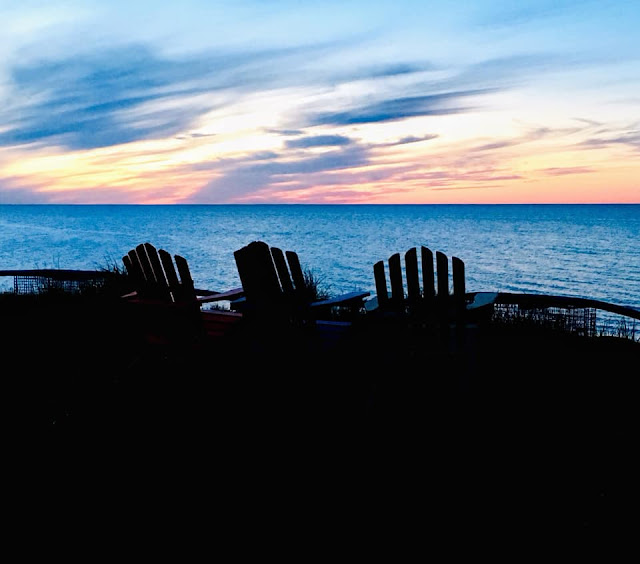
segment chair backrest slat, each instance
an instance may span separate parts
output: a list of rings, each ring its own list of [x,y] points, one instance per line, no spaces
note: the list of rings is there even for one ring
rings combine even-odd
[[[134,248],[127,253],[126,258],[128,259],[128,263],[131,265],[132,271],[128,273],[133,276],[142,283],[146,281],[146,277],[141,265],[137,252]],[[127,262],[124,263],[127,265]]]
[[[281,288],[285,296],[290,297],[294,297],[294,287],[284,254],[280,248],[272,247],[271,252],[278,276]]]
[[[282,290],[269,246],[263,241],[254,241],[234,252],[234,256],[239,276],[247,301],[257,304],[278,304],[282,299]]]
[[[174,300],[177,301],[175,297],[180,291],[180,284],[171,255],[165,249],[160,249],[158,253],[166,278],[170,290],[174,297]]]
[[[437,296],[440,301],[444,301],[448,298],[449,292],[448,263],[448,259],[446,255],[440,251],[436,251],[437,286]]]
[[[385,308],[389,302],[389,298],[385,272],[384,261],[380,260],[374,264],[374,277],[378,307]]]
[[[297,253],[293,251],[286,251],[286,256],[294,286],[296,295],[303,298],[306,296],[307,292],[305,281],[305,277]]]
[[[139,263],[137,255],[134,251],[130,251],[127,255],[124,255],[122,259],[126,269],[128,275],[133,282],[134,287],[138,288],[145,283],[144,273],[143,273]]]
[[[149,243],[145,243],[144,246],[145,251],[155,278],[156,282],[161,285],[166,283],[166,277],[159,258],[158,252],[154,246]]]
[[[139,244],[135,249],[136,254],[145,279],[149,283],[154,283],[156,282],[154,273],[148,257],[146,249],[144,244]]]
[[[463,261],[457,257],[453,256],[452,259],[453,293],[456,308],[463,309],[465,305],[466,294],[465,279],[465,266]]]
[[[428,248],[422,245],[421,250],[421,258],[423,282],[423,293],[425,300],[430,301],[435,297],[435,287],[434,264],[433,252]]]
[[[152,291],[155,295],[152,297],[168,301],[172,300],[171,294],[168,282],[157,251],[155,247],[149,243],[145,243],[144,248],[155,280],[155,284]]]
[[[418,269],[417,251],[416,248],[410,248],[405,254],[405,266],[407,286],[407,298],[410,304],[416,304],[421,297],[420,292],[420,285]]]
[[[156,248],[149,243],[145,243],[144,247],[148,261],[150,266],[156,283],[160,287],[168,287],[167,280]]]
[[[123,262],[125,267],[125,270],[131,275],[133,275],[132,268],[132,263],[131,259],[128,254],[122,257]]]
[[[391,302],[396,306],[401,305],[404,300],[404,292],[402,276],[402,271],[400,255],[399,253],[394,253],[389,259],[389,272],[391,291]]]
[[[180,276],[180,282],[181,294],[179,299],[182,301],[195,301],[196,297],[194,282],[191,275],[187,260],[183,257],[179,255],[175,255],[174,257],[179,276]]]

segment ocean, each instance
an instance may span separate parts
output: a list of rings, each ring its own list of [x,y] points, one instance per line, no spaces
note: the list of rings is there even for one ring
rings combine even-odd
[[[592,298],[640,309],[640,204],[602,205],[533,205],[175,205],[155,206],[133,205],[0,205],[0,270],[45,268],[100,269],[122,265],[121,256],[143,241],[187,258],[197,287],[222,290],[240,285],[232,252],[256,239],[298,253],[303,267],[310,270],[323,288],[334,295],[353,290],[367,290],[374,294],[373,264],[394,254],[422,245],[465,261],[467,291],[496,291],[545,293]],[[0,278],[1,289],[9,287],[13,280]]]

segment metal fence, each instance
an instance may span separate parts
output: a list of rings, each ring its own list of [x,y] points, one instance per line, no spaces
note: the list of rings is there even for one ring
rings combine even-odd
[[[505,323],[531,324],[531,325],[573,333],[591,338],[598,335],[596,308],[584,307],[523,307],[518,304],[494,304],[493,320]]]
[[[13,294],[35,294],[53,292],[78,293],[85,291],[91,291],[101,288],[111,274],[105,271],[41,269],[37,270],[6,270],[0,271],[0,276],[13,277]]]

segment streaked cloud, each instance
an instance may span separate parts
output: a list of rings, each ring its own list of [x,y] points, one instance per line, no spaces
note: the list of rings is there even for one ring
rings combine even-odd
[[[625,146],[634,150],[640,150],[640,129],[637,125],[630,128],[621,130],[614,134],[610,130],[606,131],[603,131],[601,136],[588,139],[581,143],[583,147],[595,149],[617,146]]]
[[[409,97],[393,98],[339,112],[328,112],[316,114],[310,118],[311,125],[349,125],[392,121],[414,117],[442,115],[448,115],[472,110],[471,106],[463,104],[463,100],[471,96],[476,96],[483,92],[477,91],[450,92]]]
[[[287,141],[285,143],[287,148],[303,148],[329,146],[339,146],[351,144],[353,142],[350,138],[340,135],[319,135],[315,136],[311,136]]]
[[[582,167],[553,167],[544,169],[543,168],[541,172],[548,175],[555,176],[560,176],[578,174],[591,173],[596,170],[590,167],[580,166]]]
[[[41,60],[16,65],[11,70],[10,96],[15,99],[11,114],[3,113],[4,130],[0,135],[0,145],[49,142],[72,149],[82,149],[109,146],[138,140],[171,136],[187,130],[198,117],[215,108],[232,103],[225,91],[251,89],[258,83],[263,88],[271,87],[276,77],[268,70],[259,71],[266,60],[273,64],[276,59],[301,56],[300,50],[269,50],[253,53],[229,53],[222,55],[207,53],[180,59],[163,58],[142,45],[131,45],[55,60]]]
[[[234,201],[243,201],[246,197],[258,195],[267,188],[277,187],[281,190],[291,190],[285,186],[292,184],[297,188],[301,186],[296,177],[300,175],[308,176],[318,173],[323,173],[345,169],[352,169],[369,164],[370,156],[367,150],[362,147],[355,146],[350,148],[334,150],[318,155],[310,155],[290,160],[275,158],[266,162],[259,162],[249,157],[245,161],[229,163],[227,170],[222,169],[222,175],[206,185],[187,201],[208,202],[216,203]]]

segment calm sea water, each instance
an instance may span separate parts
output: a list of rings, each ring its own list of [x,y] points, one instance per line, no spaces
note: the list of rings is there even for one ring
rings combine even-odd
[[[373,263],[420,244],[460,258],[466,263],[467,291],[537,292],[594,298],[640,308],[640,205],[296,205],[130,206],[2,205],[0,209],[0,269],[39,268],[100,269],[118,263],[127,251],[145,240],[188,259],[197,286],[219,290],[239,285],[232,251],[260,238],[274,246],[297,251],[303,263],[333,295],[357,289],[374,292]],[[2,286],[12,281],[0,278]]]

